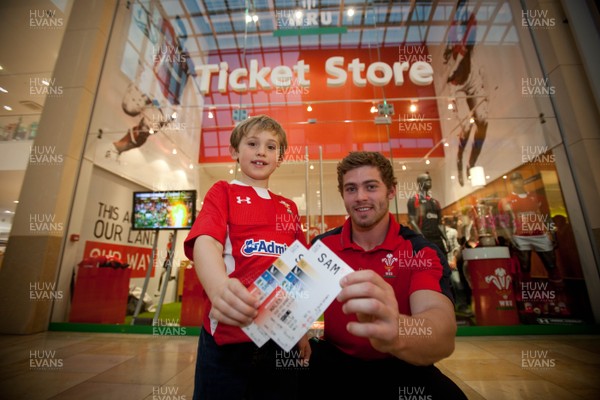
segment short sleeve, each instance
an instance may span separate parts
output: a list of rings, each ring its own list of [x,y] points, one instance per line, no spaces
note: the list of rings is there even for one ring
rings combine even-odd
[[[229,184],[225,181],[219,181],[210,188],[205,197],[202,208],[196,219],[194,224],[184,242],[184,251],[187,258],[193,261],[193,249],[196,238],[202,235],[209,235],[224,245],[227,232],[228,210],[228,200]]]

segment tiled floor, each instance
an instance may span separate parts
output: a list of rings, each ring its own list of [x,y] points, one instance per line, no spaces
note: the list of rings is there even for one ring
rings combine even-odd
[[[133,400],[165,398],[183,400],[191,400],[197,336],[160,336],[129,334],[47,332],[28,336],[0,336],[0,399],[87,399]],[[470,399],[600,399],[600,336],[582,335],[559,336],[457,337],[456,350],[451,357],[439,363],[439,367],[461,387]]]

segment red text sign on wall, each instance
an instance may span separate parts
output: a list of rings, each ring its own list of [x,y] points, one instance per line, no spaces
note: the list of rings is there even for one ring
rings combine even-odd
[[[150,263],[152,248],[147,248],[137,247],[111,243],[106,243],[91,241],[86,241],[84,252],[84,258],[102,256],[111,257],[116,257],[128,264],[131,271],[131,278],[142,278],[146,276],[146,272]],[[154,277],[155,269],[154,267],[150,276]]]

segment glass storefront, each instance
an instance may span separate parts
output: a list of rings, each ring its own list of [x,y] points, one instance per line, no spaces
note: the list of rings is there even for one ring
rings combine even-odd
[[[187,202],[176,196],[196,190],[195,205],[182,212],[197,212],[208,189],[218,180],[233,180],[238,172],[229,152],[229,137],[234,125],[252,115],[267,114],[279,121],[287,132],[289,147],[283,164],[270,179],[271,190],[296,201],[308,240],[343,223],[347,215],[337,188],[336,163],[351,151],[379,151],[392,161],[399,188],[389,208],[400,223],[420,231],[446,251],[451,262],[457,321],[463,326],[544,325],[587,325],[595,322],[589,288],[598,285],[590,229],[573,224],[586,216],[578,206],[577,180],[572,177],[572,159],[563,147],[567,128],[556,104],[563,83],[551,79],[543,59],[549,39],[566,28],[560,8],[513,0],[424,1],[410,2],[356,0],[340,2],[323,0],[289,1],[246,1],[142,0],[118,2],[85,139],[71,215],[66,226],[57,284],[66,299],[53,302],[51,323],[153,324],[160,326],[199,326],[200,320],[197,309],[198,283],[189,260],[182,253],[186,229],[133,229],[135,192],[165,192],[168,206]],[[4,125],[5,140],[34,139],[38,121],[24,118]]]

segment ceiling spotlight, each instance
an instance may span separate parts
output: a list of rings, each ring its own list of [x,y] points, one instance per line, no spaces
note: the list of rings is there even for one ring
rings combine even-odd
[[[307,111],[310,112],[313,110],[311,105],[309,104],[307,107]]]
[[[177,112],[175,111],[171,114],[171,117],[174,121],[177,117]]]
[[[256,14],[252,16],[252,21],[256,23],[258,20],[259,18]]]
[[[230,173],[232,175],[234,172],[233,168],[232,170],[231,168],[229,171],[229,175]]]
[[[189,169],[194,169],[193,163],[192,165],[190,162],[189,167]]]
[[[470,124],[473,124],[475,121],[473,117],[471,117],[469,121]]]
[[[407,168],[405,164],[402,165],[402,169],[403,171],[407,170]]]
[[[8,111],[12,111],[12,107],[11,107],[7,105],[3,106],[4,109]]]
[[[246,23],[248,23],[252,22],[252,17],[248,14],[246,14],[245,21],[246,19]]]
[[[172,152],[173,155],[176,155],[177,154],[177,150],[175,149],[173,149]]]
[[[444,146],[447,147],[449,147],[449,143],[448,142],[444,142]]]
[[[354,8],[349,8],[347,12],[347,14],[349,17],[353,17],[355,13],[355,12]]]
[[[303,15],[302,11],[299,10],[295,12],[295,18],[299,20],[302,19]]]
[[[378,111],[377,107],[374,105],[372,105],[371,109],[370,107],[370,112],[373,113],[377,113]]]
[[[0,88],[0,92],[7,93],[9,92],[5,89],[6,88],[1,87]]]
[[[417,107],[416,104],[412,103],[411,104],[409,108],[410,112],[414,113],[415,112],[417,111]]]
[[[428,159],[424,162],[428,165],[430,164],[430,160]]]
[[[209,119],[213,119],[214,117],[213,113],[211,112],[213,111],[209,111],[208,113],[208,117]]]

